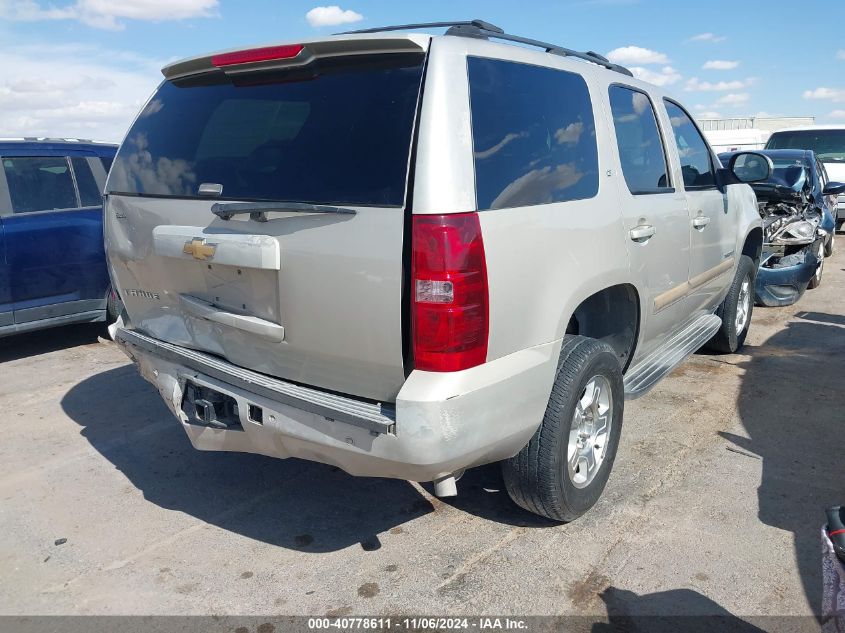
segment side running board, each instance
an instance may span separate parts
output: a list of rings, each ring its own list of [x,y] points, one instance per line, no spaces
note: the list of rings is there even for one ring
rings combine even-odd
[[[705,343],[718,331],[722,322],[720,318],[714,314],[699,316],[648,356],[629,369],[624,380],[625,395],[626,399],[633,399],[643,396],[661,379]]]

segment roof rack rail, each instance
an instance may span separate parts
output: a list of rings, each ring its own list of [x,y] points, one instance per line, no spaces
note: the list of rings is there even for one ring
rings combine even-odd
[[[8,142],[15,141],[23,141],[30,142],[34,141],[41,142],[67,142],[90,143],[107,143],[104,141],[95,141],[91,139],[72,137],[47,137],[26,136],[22,137],[4,137],[0,138],[0,141]]]
[[[373,33],[424,28],[448,28],[446,35],[469,37],[484,39],[498,39],[540,48],[551,54],[578,58],[604,67],[610,70],[629,76],[633,76],[632,72],[623,66],[611,62],[605,57],[592,51],[581,52],[534,39],[508,34],[503,29],[485,21],[477,19],[466,21],[419,23],[379,27],[349,31],[337,34],[341,35]]]
[[[434,22],[424,23],[416,23],[401,25],[396,25],[355,30],[338,33],[338,35],[374,33],[392,31],[417,29],[420,28],[438,28],[468,26],[500,34],[504,34],[504,30],[486,21],[475,19],[476,20],[462,21]]]

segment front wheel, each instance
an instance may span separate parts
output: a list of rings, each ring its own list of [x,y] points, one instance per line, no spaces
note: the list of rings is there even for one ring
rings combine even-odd
[[[754,262],[750,257],[743,255],[740,259],[734,279],[724,300],[715,313],[722,319],[722,326],[706,345],[707,348],[723,353],[733,353],[737,351],[743,346],[750,325],[754,302],[754,288],[756,273]]]
[[[836,231],[832,231],[828,236],[828,238],[825,243],[824,252],[825,257],[829,257],[833,254],[834,250],[835,242],[835,235]]]
[[[819,287],[822,280],[824,269],[825,258],[822,245],[821,244],[816,255],[819,261],[813,277],[809,280],[808,289],[814,289]]]
[[[566,335],[563,341],[557,374],[543,420],[531,440],[517,455],[502,463],[503,477],[507,491],[516,504],[529,511],[556,521],[571,521],[582,515],[596,503],[605,488],[617,451],[623,418],[624,391],[621,368],[613,349],[604,342],[582,336]]]

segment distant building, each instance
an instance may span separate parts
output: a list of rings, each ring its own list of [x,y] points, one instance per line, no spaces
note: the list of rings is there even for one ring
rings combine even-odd
[[[814,125],[815,117],[738,117],[736,118],[700,118],[696,120],[703,131],[728,130],[758,129],[771,132],[786,128],[804,125]]]
[[[715,152],[762,149],[772,132],[782,129],[798,126],[814,124],[814,117],[739,117],[735,118],[701,118],[697,121]]]

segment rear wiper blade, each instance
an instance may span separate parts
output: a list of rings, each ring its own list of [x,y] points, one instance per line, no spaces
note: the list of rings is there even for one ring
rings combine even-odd
[[[253,221],[267,222],[266,212],[291,212],[355,215],[356,211],[351,208],[293,202],[246,202],[242,203],[214,203],[211,208],[212,213],[224,220],[229,220],[236,215],[248,213]]]

